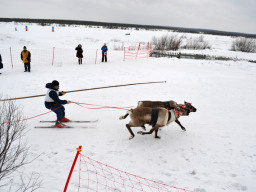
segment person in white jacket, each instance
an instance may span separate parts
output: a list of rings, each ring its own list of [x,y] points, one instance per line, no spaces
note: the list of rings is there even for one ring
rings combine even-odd
[[[56,80],[52,81],[52,83],[48,83],[46,84],[46,88],[48,88],[45,98],[45,106],[46,108],[51,110],[56,113],[57,117],[56,123],[56,127],[63,128],[67,126],[61,122],[67,122],[71,121],[69,119],[65,117],[65,109],[63,105],[72,103],[71,102],[71,101],[64,100],[60,100],[59,97],[65,94],[64,92],[59,92],[59,82]]]

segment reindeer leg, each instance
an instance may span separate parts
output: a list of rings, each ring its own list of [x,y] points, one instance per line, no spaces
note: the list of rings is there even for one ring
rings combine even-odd
[[[175,122],[180,126],[183,131],[186,131],[185,127],[182,126],[178,119],[176,119]]]
[[[142,129],[146,131],[146,129],[144,125],[140,127],[142,128]]]
[[[159,128],[158,126],[154,126],[154,128],[153,126],[149,132],[138,131],[137,133],[142,135],[147,134],[152,134],[155,130]]]
[[[159,129],[156,129],[155,132],[155,138],[161,139],[160,138],[162,137],[158,136],[157,135]]]
[[[128,112],[126,115],[122,116],[119,117],[120,120],[125,119],[129,114]]]
[[[129,138],[129,139],[133,139],[134,135],[134,134],[130,127],[132,127],[128,124],[126,124],[126,126],[131,135]]]

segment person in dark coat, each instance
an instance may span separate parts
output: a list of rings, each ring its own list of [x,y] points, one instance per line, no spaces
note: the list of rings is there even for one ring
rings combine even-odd
[[[108,49],[106,45],[106,44],[105,42],[101,49],[102,51],[102,62],[104,62],[104,59],[106,63],[107,61],[107,53]]]
[[[65,117],[65,109],[63,105],[71,103],[71,101],[64,100],[60,100],[59,97],[65,94],[62,90],[62,92],[59,92],[59,83],[57,80],[53,80],[52,83],[47,83],[46,86],[47,90],[48,88],[45,98],[45,106],[46,108],[51,110],[56,113],[57,117],[56,123],[56,127],[61,128],[67,127],[66,126],[66,125],[61,122],[67,122],[71,121],[69,119]]]
[[[25,70],[24,72],[28,72],[26,71],[30,72],[30,66],[31,58],[31,54],[27,49],[25,45],[23,48],[23,51],[21,53],[21,60],[23,61]]]
[[[4,68],[3,67],[2,58],[0,53],[0,69]],[[0,72],[0,74],[1,74],[1,73]]]
[[[77,50],[76,58],[77,56],[78,58],[78,63],[81,64],[82,64],[83,52],[82,45],[80,44],[74,49]]]

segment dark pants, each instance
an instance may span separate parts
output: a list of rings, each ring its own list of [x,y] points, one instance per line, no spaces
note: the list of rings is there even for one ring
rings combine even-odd
[[[65,117],[65,110],[64,106],[63,106],[59,104],[55,105],[49,109],[53,110],[52,111],[56,113],[57,117],[57,121],[61,121],[62,118]]]
[[[103,52],[102,55],[102,62],[104,62],[104,58],[106,63],[107,61],[107,54],[106,56]]]
[[[28,63],[24,63],[24,65],[25,71],[29,71],[30,73],[30,62]]]

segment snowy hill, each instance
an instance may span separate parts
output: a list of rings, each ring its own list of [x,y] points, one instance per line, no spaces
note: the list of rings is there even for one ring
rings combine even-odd
[[[181,104],[185,101],[191,102],[197,109],[197,113],[192,113],[187,117],[181,117],[180,121],[188,131],[182,131],[178,125],[173,123],[159,131],[160,139],[155,139],[153,135],[135,135],[135,139],[129,140],[129,133],[125,126],[129,119],[121,121],[117,118],[127,112],[124,110],[107,108],[103,109],[86,109],[74,104],[65,105],[67,118],[78,120],[99,120],[95,128],[55,129],[35,129],[40,120],[55,120],[55,114],[51,113],[27,121],[28,131],[25,138],[31,147],[29,157],[33,158],[40,155],[35,161],[24,168],[23,174],[28,174],[33,171],[38,172],[43,180],[43,185],[39,192],[55,192],[63,190],[72,163],[78,146],[83,145],[82,153],[96,160],[136,175],[170,185],[198,192],[234,192],[245,191],[252,192],[256,191],[254,183],[256,179],[256,132],[255,128],[256,64],[243,61],[223,61],[168,58],[152,58],[123,61],[123,51],[114,50],[114,46],[127,46],[150,41],[153,36],[160,36],[168,32],[163,31],[107,29],[82,26],[63,27],[55,25],[55,32],[51,32],[51,26],[28,25],[28,32],[24,31],[27,24],[5,23],[0,23],[0,50],[5,68],[0,70],[0,94],[12,97],[21,97],[46,93],[45,84],[55,79],[60,82],[60,89],[65,91],[120,84],[154,81],[168,81],[163,84],[141,85],[66,94],[62,99],[83,103],[115,107],[136,106],[139,100],[174,100]],[[229,51],[233,37],[205,35],[205,39],[211,43],[213,49],[187,52],[227,56],[256,60],[256,53],[246,53]],[[31,117],[48,111],[44,106],[44,97],[29,99],[17,100],[16,104],[22,107],[25,117]],[[31,53],[32,57],[31,68],[31,73],[24,73],[24,68],[19,56],[24,44]],[[103,43],[107,43],[109,50],[108,63],[101,63],[99,57],[94,65],[95,51],[101,48]],[[81,43],[85,53],[84,64],[78,66],[74,48]],[[77,191],[78,166],[71,177],[70,190]],[[58,52],[59,57],[65,58],[60,62],[56,62],[52,67],[52,51],[54,46]],[[14,57],[12,69],[10,57],[10,46]],[[185,34],[189,36],[199,36],[199,34]],[[135,133],[141,129],[133,128]],[[19,182],[18,178],[14,178],[14,182]],[[3,187],[1,191],[9,191]]]

